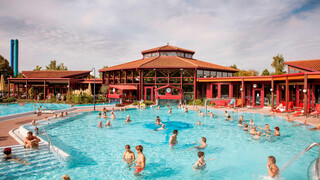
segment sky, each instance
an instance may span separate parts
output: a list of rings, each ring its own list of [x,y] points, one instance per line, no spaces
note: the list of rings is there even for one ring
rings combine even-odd
[[[286,61],[314,59],[320,59],[320,0],[207,0],[125,0],[121,1],[95,0],[30,0],[26,1],[16,0],[0,0],[0,55],[10,60],[10,39],[19,39],[19,71],[26,70],[32,70],[38,65],[44,67],[52,60],[63,63],[71,70],[89,70],[93,67],[98,70],[105,66],[111,66],[143,58],[140,51],[169,44],[175,46],[196,51],[193,58],[225,66],[236,64],[238,68],[247,70],[252,69],[262,72],[266,67],[271,71],[272,57],[282,53]]]

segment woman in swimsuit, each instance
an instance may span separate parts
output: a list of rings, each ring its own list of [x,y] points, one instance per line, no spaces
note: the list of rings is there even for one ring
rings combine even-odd
[[[112,126],[112,125],[110,121],[111,120],[108,120],[105,125],[108,126]]]
[[[126,150],[123,155],[123,161],[127,163],[129,165],[126,167],[130,167],[132,164],[132,163],[135,159],[135,155],[133,151],[131,151],[130,146],[131,145],[126,145],[125,148]]]
[[[102,121],[99,121],[98,126],[100,129],[102,126]]]
[[[103,118],[109,118],[106,113],[107,112],[103,112]]]
[[[199,151],[198,154],[199,159],[197,161],[192,168],[193,168],[194,171],[199,170],[204,170],[206,168],[206,164],[205,161],[210,161],[215,159],[213,158],[208,160],[204,160],[205,155],[203,151]]]
[[[125,122],[128,123],[132,121],[133,120],[131,120],[129,115],[128,114]]]
[[[4,156],[2,157],[2,161],[13,161],[26,165],[30,165],[30,163],[26,163],[25,161],[14,155],[12,155],[12,149],[10,148],[6,148],[3,150]]]

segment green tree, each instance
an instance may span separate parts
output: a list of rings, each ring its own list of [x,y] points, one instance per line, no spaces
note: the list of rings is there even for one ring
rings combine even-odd
[[[278,54],[278,55],[273,57],[273,61],[271,65],[274,69],[275,67],[275,74],[277,75],[286,73],[284,71],[284,69],[285,65],[283,56],[282,54]]]
[[[3,74],[4,76],[5,81],[6,81],[8,77],[13,76],[13,71],[9,64],[8,60],[4,58],[4,57],[0,55],[0,74]]]
[[[46,66],[46,70],[68,70],[68,69],[65,65],[64,67],[64,63],[62,63],[58,65],[57,64],[56,60],[52,60],[48,66]]]
[[[232,64],[234,65],[230,65],[229,67],[234,69],[238,69],[236,65],[237,64]]]
[[[104,95],[105,96],[108,92],[109,88],[110,87],[106,85],[102,85],[100,89],[100,93]]]
[[[261,74],[261,76],[269,76],[270,74],[270,73],[267,68],[266,69],[265,68]]]
[[[251,69],[250,70],[246,71],[250,73],[250,76],[258,76],[259,74],[259,72],[255,70]]]
[[[32,71],[41,71],[42,67],[37,65],[35,69]]]

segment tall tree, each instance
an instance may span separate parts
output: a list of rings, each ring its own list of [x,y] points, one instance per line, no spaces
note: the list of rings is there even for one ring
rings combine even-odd
[[[250,68],[247,72],[251,73],[250,74],[250,76],[258,76],[259,74],[259,72],[255,70],[251,69]]]
[[[9,64],[8,60],[4,58],[4,57],[0,55],[0,72],[1,76],[3,74],[4,76],[5,82],[7,78],[11,76],[13,76],[13,71]]]
[[[32,71],[41,71],[42,67],[37,65],[35,69]]]
[[[65,65],[64,67],[64,63],[62,63],[58,65],[57,64],[56,60],[52,60],[48,66],[46,66],[46,70],[68,70],[68,69]]]
[[[234,69],[238,69],[236,65],[237,64],[232,64],[234,65],[230,65],[229,67]]]
[[[262,76],[269,76],[270,74],[270,73],[267,68],[265,69],[264,69],[261,75]]]
[[[278,55],[273,57],[273,61],[271,65],[274,69],[275,67],[275,74],[277,75],[286,73],[284,71],[285,64],[284,63],[284,59],[282,54],[278,54]]]

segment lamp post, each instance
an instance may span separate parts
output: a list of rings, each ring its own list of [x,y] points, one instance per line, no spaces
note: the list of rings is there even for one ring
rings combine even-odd
[[[93,89],[94,93],[94,98],[93,96],[94,100],[93,98],[94,104],[94,112],[95,110],[95,68],[92,68],[92,69],[94,73],[94,91]]]

